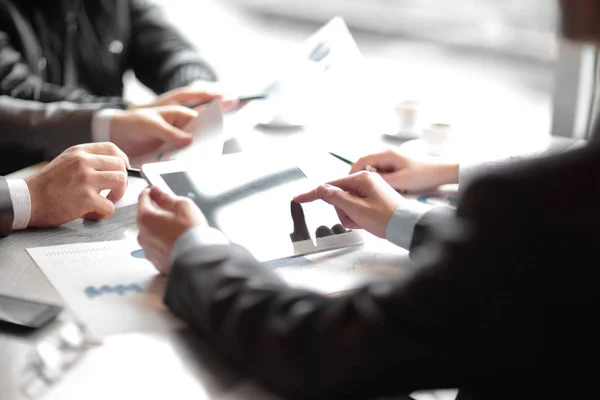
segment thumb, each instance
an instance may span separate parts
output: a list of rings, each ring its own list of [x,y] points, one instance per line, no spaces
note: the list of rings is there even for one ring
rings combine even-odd
[[[351,174],[364,170],[369,166],[373,167],[380,171],[395,171],[403,169],[406,165],[406,158],[398,153],[391,150],[386,150],[386,151],[365,156],[361,158],[353,164],[350,173]]]
[[[150,198],[161,208],[167,211],[174,211],[176,200],[175,198],[158,187],[155,186],[151,188],[150,194]]]
[[[419,190],[420,187],[426,188],[428,184],[424,184],[425,177],[416,176],[411,170],[403,169],[398,171],[389,173],[381,173],[380,175],[390,186],[398,191],[405,193],[409,191]],[[420,186],[418,183],[420,180],[424,182]],[[436,185],[432,185],[433,188]]]
[[[174,145],[178,147],[184,147],[190,144],[194,140],[191,134],[184,131],[177,127],[172,125],[168,122],[160,115],[155,121],[155,127],[154,134],[156,138],[161,140],[166,143]]]
[[[180,129],[183,129],[192,121],[198,116],[198,112],[189,108],[184,107],[180,106],[165,106],[157,109],[160,116],[170,125]]]
[[[92,211],[84,215],[84,219],[98,221],[106,218],[113,214],[115,210],[115,205],[109,200],[98,194],[98,196],[94,198],[91,205]]]
[[[172,102],[169,104],[187,105],[191,105],[206,102],[208,102],[221,97],[220,95],[201,91],[189,87],[187,88],[182,88],[171,97]]]
[[[333,206],[343,211],[347,214],[352,214],[360,208],[362,203],[360,198],[356,197],[345,191],[335,186],[325,184],[320,186],[315,190],[314,197],[316,199],[320,199]]]

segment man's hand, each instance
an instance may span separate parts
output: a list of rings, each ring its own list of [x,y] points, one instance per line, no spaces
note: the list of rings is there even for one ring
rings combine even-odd
[[[175,147],[184,147],[190,144],[193,139],[192,135],[181,130],[199,114],[195,111],[181,106],[167,106],[163,107],[132,110],[120,112],[112,118],[110,129],[111,141],[131,157],[138,156],[156,150],[166,143]]]
[[[130,107],[133,109],[142,108],[150,108],[174,105],[189,106],[205,102],[209,102],[215,99],[224,97],[222,96],[220,84],[213,82],[197,82],[188,86],[175,89],[162,94],[157,97],[152,101],[146,104],[134,106]]]
[[[214,82],[202,82],[193,83],[189,86],[172,90],[161,95],[152,101],[146,104],[130,106],[130,110],[170,106],[177,106],[194,107],[200,104],[210,102],[217,99],[221,100],[223,112],[226,113],[233,110],[239,106],[238,102],[229,96],[225,96],[220,85]],[[198,107],[196,111],[200,111],[202,107]]]
[[[156,187],[142,191],[139,199],[137,221],[139,229],[138,243],[144,248],[146,257],[163,274],[170,274],[170,257],[174,244],[185,231],[192,227],[207,224],[206,219],[195,203],[186,197],[173,197]]]
[[[412,159],[391,150],[385,152],[369,155],[361,158],[353,165],[350,173],[352,174],[365,169],[368,166],[375,167],[387,183],[400,192],[418,192],[433,189],[445,184],[458,183],[458,173],[459,169],[458,164],[444,163],[432,161],[422,161]]]
[[[339,180],[322,185],[310,192],[298,196],[293,199],[300,203],[306,203],[320,199],[334,206],[343,225],[350,229],[364,229],[379,237],[384,238],[387,225],[399,203],[405,200],[376,173],[362,171]]]
[[[111,215],[114,211],[114,203],[122,198],[125,192],[127,184],[126,168],[129,164],[128,158],[118,147],[111,143],[96,143],[79,145],[69,148],[44,168],[40,173],[25,179],[29,189],[31,200],[31,210],[30,227],[54,227],[81,217],[92,219],[102,219]],[[99,192],[110,189],[109,195],[105,199]]]

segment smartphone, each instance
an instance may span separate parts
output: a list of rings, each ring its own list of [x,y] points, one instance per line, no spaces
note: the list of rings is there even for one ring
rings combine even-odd
[[[32,329],[36,329],[44,326],[53,320],[59,315],[63,308],[56,305],[46,304],[33,301],[0,295],[0,324],[5,324]]]

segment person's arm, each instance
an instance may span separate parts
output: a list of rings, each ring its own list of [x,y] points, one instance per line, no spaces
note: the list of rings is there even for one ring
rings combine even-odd
[[[293,398],[371,398],[394,392],[456,387],[507,392],[502,398],[515,398],[510,391],[530,391],[529,399],[542,390],[565,395],[577,387],[594,382],[581,363],[589,357],[590,345],[597,341],[598,331],[584,324],[596,310],[597,236],[593,232],[600,223],[600,215],[593,206],[575,207],[574,197],[561,194],[585,192],[589,199],[600,198],[600,190],[589,182],[600,182],[599,153],[589,148],[546,159],[525,162],[476,180],[467,190],[452,220],[436,229],[436,238],[427,246],[428,261],[421,260],[413,276],[370,285],[346,296],[330,298],[307,291],[290,288],[243,249],[234,245],[204,244],[174,255],[174,264],[159,263],[187,228],[207,224],[189,198],[173,198],[156,187],[141,194],[138,213],[139,241],[151,261],[170,276],[165,300],[169,308],[221,352],[271,388]],[[393,210],[388,204],[395,198],[376,174],[362,173],[325,185],[295,198],[307,202],[321,199],[337,207],[341,220],[359,226],[368,224],[372,231],[381,234]],[[563,177],[561,193],[557,193],[556,176]],[[578,340],[572,340],[573,326],[578,328]]]
[[[123,109],[128,105],[123,98],[115,97],[109,97],[95,96],[80,88],[71,89],[46,82],[34,73],[18,51],[11,46],[10,37],[5,33],[0,31],[0,96],[8,96],[20,99],[37,101],[47,103],[65,101],[82,104],[88,104],[93,103],[95,107]]]
[[[427,318],[420,318],[412,307],[419,308],[418,302],[410,299],[412,290],[409,285],[387,283],[364,288],[346,297],[333,298],[289,287],[271,271],[265,269],[244,249],[236,245],[199,247],[177,258],[169,281],[165,302],[171,311],[191,326],[233,362],[273,390],[291,398],[329,399],[334,398],[360,398],[389,394],[407,394],[416,390],[460,387],[481,381],[486,373],[482,361],[452,347],[458,334],[452,326],[437,326],[448,334],[447,343],[435,343],[431,326],[444,310],[434,310],[431,306],[421,308]],[[432,284],[429,293],[440,297],[439,286]]]
[[[68,149],[37,173],[24,179],[7,179],[0,176],[0,237],[8,236],[12,231],[33,227],[42,228],[58,226],[77,218],[104,219],[114,211],[114,205],[124,194],[127,184],[127,177],[125,169],[129,164],[128,158],[118,147],[111,143],[94,143],[75,146]],[[99,194],[104,190],[111,190],[106,197]]]
[[[0,133],[0,159],[5,167],[25,167],[18,164],[24,161],[15,154],[27,155],[34,154],[37,163],[43,159],[51,160],[67,148],[80,143],[112,141],[130,156],[134,157],[154,150],[166,143],[178,147],[188,146],[192,139],[190,135],[182,130],[187,124],[197,116],[197,112],[188,108],[179,106],[170,106],[120,111],[105,109],[96,104],[82,105],[68,102],[46,103],[27,101],[0,96],[0,125],[3,129]]]
[[[422,205],[415,202],[403,202],[396,209],[386,228],[386,239],[402,248],[410,250],[410,256],[414,259],[422,247],[432,240],[432,236],[435,229],[448,223],[452,218],[455,211],[448,207]],[[467,190],[469,184],[487,173],[492,173],[524,159],[524,157],[514,156],[491,161],[469,164],[457,165],[460,194]]]
[[[452,208],[440,206],[430,206],[414,202],[407,202],[403,201],[397,207],[387,225],[385,234],[385,238],[398,246],[410,251],[410,256],[414,261],[419,256],[419,252],[422,248],[433,240],[436,229],[447,224],[451,223],[455,212]]]
[[[504,232],[515,220],[516,216],[511,217],[507,203],[500,209],[494,208],[494,218],[483,224],[476,221],[477,216],[495,202],[491,195],[504,187],[492,179],[475,186],[466,199],[460,223],[470,225],[471,229],[458,231],[450,240],[434,242],[436,261],[421,266],[417,275],[408,281],[390,281],[363,288],[346,297],[332,298],[289,287],[274,273],[260,265],[247,251],[237,245],[200,245],[176,255],[164,302],[174,313],[193,327],[233,361],[271,388],[292,398],[356,398],[427,389],[475,386],[491,381],[507,360],[519,356],[511,352],[500,354],[491,348],[483,351],[487,343],[494,343],[494,328],[486,325],[482,306],[494,311],[505,299],[503,293],[510,277],[495,270],[496,264],[485,255],[506,249],[489,232]],[[504,328],[502,314],[493,322]],[[515,260],[513,269],[524,267]],[[492,335],[484,339],[478,336],[483,333]],[[448,226],[457,227],[456,221]]]
[[[492,172],[518,161],[537,157],[548,154],[544,152],[531,152],[526,154],[504,157],[498,157],[484,161],[466,163],[446,162],[440,161],[434,158],[427,160],[414,159],[407,155],[391,150],[368,155],[359,159],[352,167],[351,174],[364,170],[369,166],[377,169],[386,182],[400,192],[417,193],[437,189],[440,185],[459,184],[460,192],[464,192],[471,181],[484,174]]]
[[[531,154],[502,157],[491,160],[475,162],[476,163],[461,163],[458,167],[458,182],[460,191],[463,192],[467,189],[468,185],[479,177],[488,173],[492,173],[497,170],[507,167],[516,162],[522,161],[543,155],[543,153],[533,153]]]
[[[23,148],[42,152],[45,159],[51,159],[55,157],[68,147],[81,143],[93,141],[92,132],[92,121],[95,114],[105,106],[101,104],[94,104],[82,105],[69,102],[44,103],[17,99],[5,96],[0,96],[0,124],[2,131],[0,135],[0,147],[8,152],[12,148]],[[9,153],[3,157],[10,157]]]
[[[452,225],[454,218],[455,210],[448,207],[443,207],[434,207],[422,215],[418,222],[415,224],[410,237],[410,257],[413,259],[417,259],[419,255],[419,250],[426,249],[426,245],[435,240],[435,235],[437,231],[447,225]]]
[[[31,199],[29,189],[27,183],[22,179],[6,179],[0,176],[0,237],[8,236],[12,231],[24,229],[28,227],[31,215]]]
[[[130,0],[132,34],[131,63],[134,71],[139,80],[158,94],[189,85],[197,81],[217,81],[217,76],[215,72],[192,45],[165,19],[164,14],[159,7],[142,0]]]
[[[404,249],[412,251],[413,243],[421,243],[423,235],[421,225],[428,225],[429,217],[425,217],[429,214],[438,215],[438,207],[431,206],[414,201],[405,201],[403,198],[394,211],[385,229],[385,238],[392,243]],[[419,236],[415,239],[415,235]]]

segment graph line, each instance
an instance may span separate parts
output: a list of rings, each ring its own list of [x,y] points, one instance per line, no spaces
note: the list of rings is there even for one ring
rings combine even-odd
[[[94,299],[101,296],[108,294],[116,294],[120,296],[123,296],[128,293],[143,293],[144,291],[140,285],[136,284],[132,284],[126,285],[121,284],[113,286],[104,285],[100,287],[89,286],[84,289],[84,292],[89,299]]]

